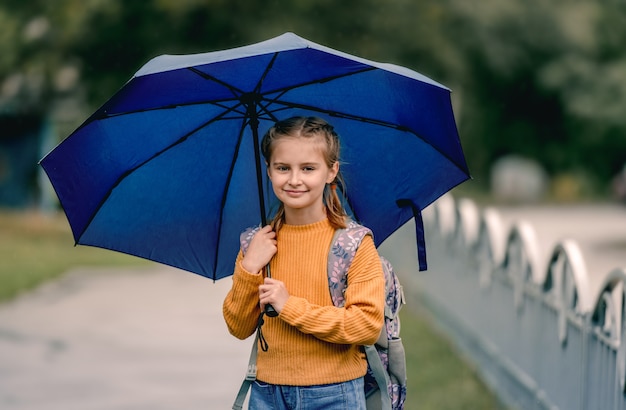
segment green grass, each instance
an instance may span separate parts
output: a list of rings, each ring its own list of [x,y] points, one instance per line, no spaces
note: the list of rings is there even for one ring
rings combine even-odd
[[[5,301],[45,281],[52,280],[75,266],[148,266],[152,263],[135,257],[97,248],[82,246],[75,247],[68,223],[62,214],[44,215],[36,213],[5,212],[0,212],[0,301]],[[413,302],[409,302],[402,311],[402,334],[407,355],[408,391],[406,409],[469,410],[486,410],[502,408],[468,365],[461,360],[449,342],[435,330]]]
[[[470,366],[461,359],[450,342],[436,330],[428,320],[426,315],[420,313],[419,309],[409,301],[401,312],[401,335],[403,339],[407,358],[407,395],[406,410],[501,410],[506,409],[487,388]]]
[[[31,289],[43,282],[55,278],[75,266],[137,266],[144,265],[148,266],[149,262],[135,257],[97,248],[82,246],[75,247],[73,238],[68,224],[63,214],[43,214],[32,212],[20,212],[2,211],[0,217],[0,301],[8,300],[25,290]]]

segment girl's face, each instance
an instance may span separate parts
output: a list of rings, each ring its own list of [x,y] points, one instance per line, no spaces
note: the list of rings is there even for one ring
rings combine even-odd
[[[339,164],[335,163],[331,168],[327,166],[323,152],[325,144],[318,138],[286,137],[275,141],[268,169],[268,173],[276,196],[284,204],[286,223],[299,225],[313,223],[321,220],[326,217],[323,201],[323,196],[325,185],[333,181],[338,172]]]

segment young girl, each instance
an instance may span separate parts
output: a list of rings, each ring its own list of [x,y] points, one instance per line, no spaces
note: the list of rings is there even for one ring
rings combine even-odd
[[[384,307],[384,281],[380,259],[371,237],[367,236],[362,242],[349,269],[344,308],[335,307],[332,302],[327,280],[327,259],[334,230],[346,227],[346,215],[334,190],[339,173],[339,139],[331,125],[319,118],[294,117],[276,123],[265,135],[261,145],[273,189],[281,205],[274,220],[254,235],[245,254],[240,252],[236,261],[232,288],[225,298],[222,311],[229,330],[236,338],[245,339],[254,333],[260,313],[268,303],[278,312],[278,317],[266,317],[263,332],[270,349],[259,351],[257,362],[257,380],[252,384],[249,409],[366,409],[362,382],[368,366],[360,346],[374,343],[382,330]],[[272,278],[263,277],[263,268],[269,263]]]

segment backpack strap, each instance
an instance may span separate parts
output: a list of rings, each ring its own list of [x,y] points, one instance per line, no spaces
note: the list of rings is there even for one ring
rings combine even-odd
[[[366,345],[364,348],[369,366],[375,379],[381,393],[380,395],[382,408],[383,410],[392,409],[391,397],[388,392],[388,387],[391,382],[388,373],[385,369],[376,347],[373,345]]]
[[[258,352],[259,335],[258,331],[257,331],[249,359],[248,368],[245,379],[243,381],[234,403],[233,402],[232,410],[242,410],[245,399],[252,383],[256,378],[257,369],[256,364]]]
[[[246,375],[242,383],[232,408],[234,410],[241,410],[248,392],[253,381],[256,380],[257,366],[256,366],[258,351],[258,346],[259,342],[263,343],[259,332],[260,326],[257,326],[256,336],[252,347],[247,370]],[[248,228],[240,235],[240,244],[242,252],[245,254],[253,237],[261,228],[259,225],[258,227]],[[261,315],[259,321],[263,320]]]
[[[336,230],[332,241],[328,259],[328,281],[331,297],[334,305],[338,307],[343,307],[345,300],[344,295],[347,285],[347,272],[356,254],[356,252],[363,238],[367,235],[373,236],[372,231],[352,220],[350,220],[346,228]]]
[[[370,235],[373,237],[371,230],[350,219],[345,229],[340,229],[336,230],[332,241],[328,259],[328,280],[331,297],[334,305],[338,307],[343,307],[345,303],[345,299],[344,294],[347,287],[347,272],[356,254],[357,249],[365,236]],[[381,394],[381,399],[382,409],[392,409],[391,400],[388,390],[390,379],[386,371],[376,348],[374,345],[366,345],[364,348],[369,366],[374,376]],[[385,327],[382,328],[380,340],[383,334],[386,343],[387,335]],[[385,314],[389,313],[385,307]]]

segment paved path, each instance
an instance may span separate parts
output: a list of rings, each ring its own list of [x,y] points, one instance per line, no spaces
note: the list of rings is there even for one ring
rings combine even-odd
[[[230,285],[230,279],[212,282],[199,276],[154,264],[153,268],[132,270],[76,269],[61,278],[0,307],[0,410],[160,410],[229,409],[245,371],[252,339],[239,341],[228,334],[221,315],[221,303]],[[521,218],[534,225],[545,255],[559,239],[569,237],[580,241],[591,272],[601,275],[618,265],[626,266],[626,208],[610,205],[599,207],[594,206],[501,208],[501,214],[506,225]],[[383,254],[394,253],[394,265],[410,268],[416,266],[413,230],[407,227],[385,244]]]
[[[244,375],[252,339],[240,341],[229,335],[221,315],[221,303],[230,285],[230,279],[214,282],[196,275],[161,266],[150,269],[115,271],[78,269],[51,283],[0,307],[0,409],[40,410],[130,410],[229,409]]]

